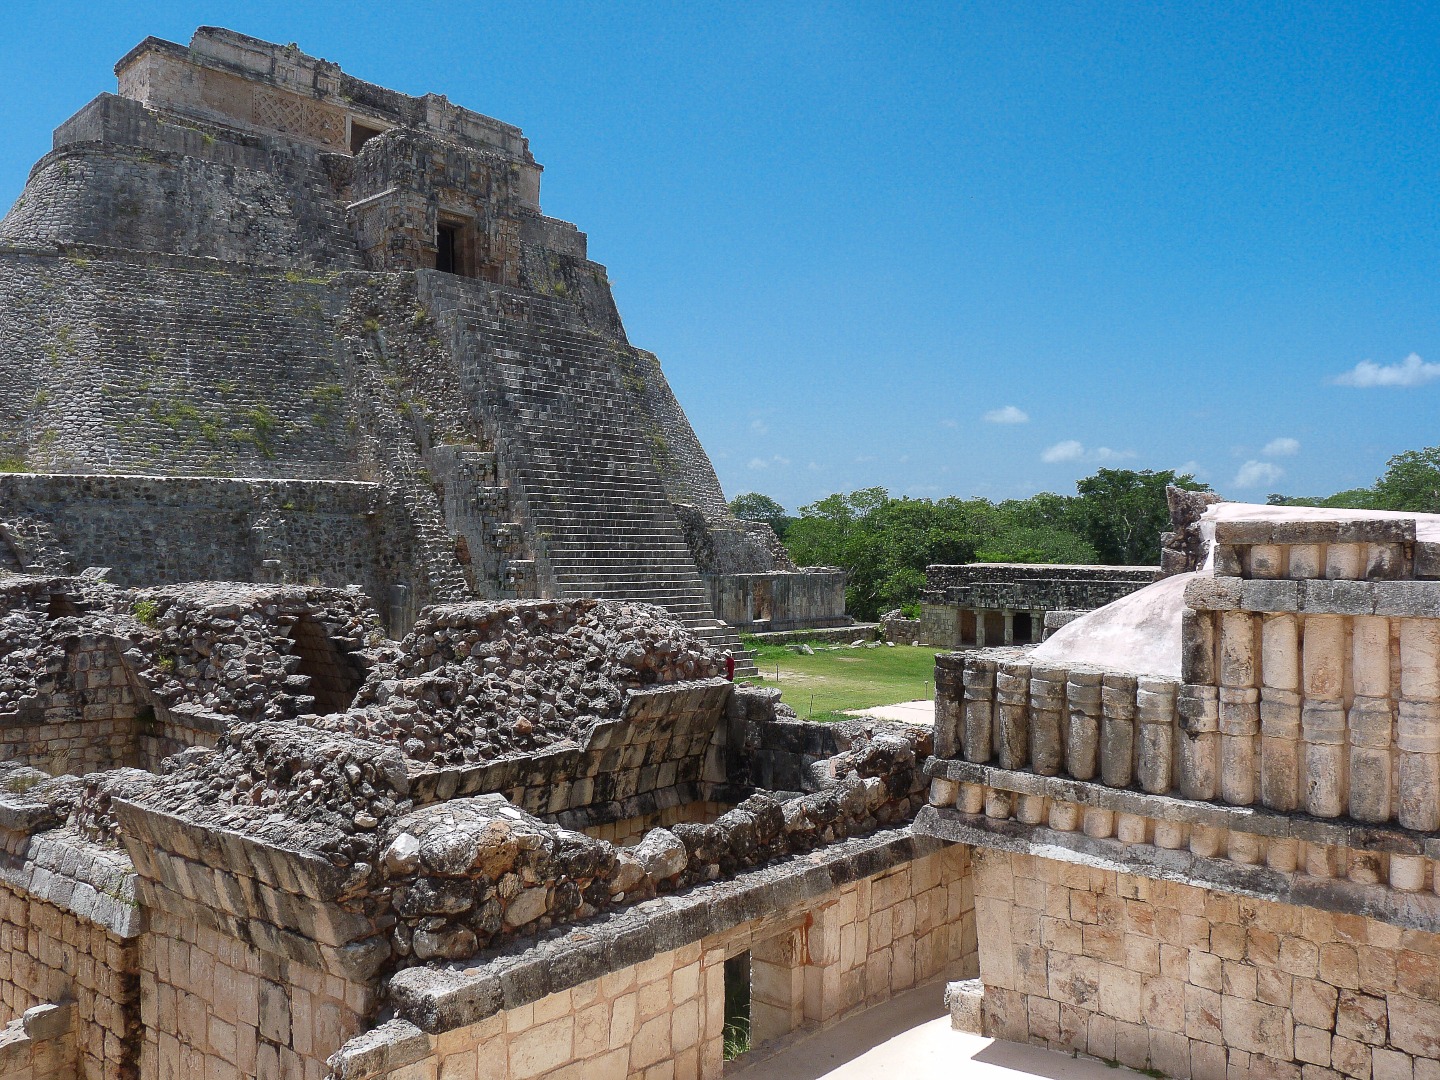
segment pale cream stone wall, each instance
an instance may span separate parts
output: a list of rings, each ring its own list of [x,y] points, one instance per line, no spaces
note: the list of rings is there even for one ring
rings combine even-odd
[[[113,1080],[134,1075],[134,1042],[139,1023],[136,940],[121,938],[54,905],[0,884],[0,1024],[17,1020],[34,1007],[62,1001],[74,1003],[73,1054],[81,1080]]]
[[[317,1080],[325,1074],[324,1058],[362,1027],[375,1008],[375,989],[279,954],[254,948],[228,933],[220,933],[204,924],[205,913],[197,908],[187,916],[154,909],[141,945],[140,968],[144,1040],[140,1053],[140,1076],[160,1080],[238,1080],[242,1077],[289,1077]]]
[[[470,1025],[434,1035],[396,1033],[393,1054],[368,1043],[330,1059],[333,1074],[351,1080],[713,1080],[723,1073],[724,960],[748,950],[752,958],[752,1029],[757,1043],[803,1028],[817,1028],[933,978],[974,976],[976,969],[976,942],[968,847],[956,845],[877,875],[848,884],[816,900],[758,919]],[[420,1054],[413,1051],[416,1039],[424,1041]]]
[[[973,857],[986,1034],[1157,1070],[1168,1077],[1222,1080],[1244,1077],[1322,1080],[1344,1076],[1377,1080],[1437,1080],[1440,1076],[1440,937],[1367,918],[1266,901],[1025,855],[978,849]]]

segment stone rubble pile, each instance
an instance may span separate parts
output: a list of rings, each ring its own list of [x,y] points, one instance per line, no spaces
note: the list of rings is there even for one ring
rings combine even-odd
[[[379,619],[361,594],[331,589],[209,582],[134,591],[130,595],[130,613],[152,630],[138,649],[126,656],[140,668],[139,676],[157,699],[171,707],[183,703],[246,720],[277,720],[315,712],[315,702],[291,634],[302,617],[314,620],[354,666],[357,683],[362,670],[376,659],[384,641]]]
[[[586,599],[470,603],[429,608],[401,645],[398,659],[377,664],[357,696],[355,710],[315,721],[315,726],[401,747],[409,758],[444,768],[534,751],[567,740],[579,742],[596,722],[620,717],[628,689],[717,676],[723,665],[710,648],[662,609],[650,605]]]
[[[262,722],[232,725],[212,752],[195,747],[173,759],[177,767],[141,797],[147,805],[191,821],[242,832],[288,847],[321,851],[335,866],[367,873],[373,865],[379,831],[390,819],[411,809],[406,762],[396,749],[286,722]]]

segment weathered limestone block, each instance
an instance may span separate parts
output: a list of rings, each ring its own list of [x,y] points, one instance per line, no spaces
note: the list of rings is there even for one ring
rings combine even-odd
[[[1102,674],[1098,672],[1071,670],[1067,678],[1066,697],[1068,710],[1066,750],[1066,769],[1071,776],[1083,780],[1093,779],[1098,769],[1099,753],[1099,727],[1102,708]]]
[[[1029,696],[1030,664],[1023,662],[1007,662],[1000,665],[996,677],[996,715],[998,739],[997,756],[1001,768],[1016,769],[1025,767],[1029,761]]]
[[[1214,617],[1207,611],[1198,611],[1188,607],[1182,614],[1182,680],[1187,683],[1202,684],[1214,684],[1217,680],[1216,659],[1216,629]],[[1187,588],[1187,602],[1191,601]]]
[[[1064,669],[1033,665],[1029,687],[1030,698],[1031,759],[1034,770],[1043,775],[1058,775],[1063,762],[1062,717],[1065,707],[1066,674]]]
[[[1261,802],[1274,809],[1291,810],[1299,805],[1300,748],[1300,696],[1299,619],[1290,613],[1264,616],[1261,631],[1261,662],[1262,685],[1260,695],[1261,752],[1260,770]]]
[[[964,715],[963,748],[965,760],[980,763],[987,762],[992,758],[996,662],[983,659],[967,660],[963,677],[964,691]]]
[[[1325,578],[1333,580],[1357,580],[1363,578],[1366,564],[1366,545],[1361,543],[1333,543],[1326,546]]]
[[[1105,784],[1115,787],[1128,787],[1132,779],[1135,748],[1136,678],[1128,675],[1106,674],[1103,679],[1102,692],[1102,723],[1100,743],[1101,777]]]
[[[1345,713],[1342,700],[1347,655],[1345,619],[1341,616],[1313,615],[1306,618],[1303,630],[1303,684],[1305,700],[1302,709],[1302,735],[1305,745],[1305,806],[1308,812],[1321,817],[1337,817],[1346,810],[1347,766]]]

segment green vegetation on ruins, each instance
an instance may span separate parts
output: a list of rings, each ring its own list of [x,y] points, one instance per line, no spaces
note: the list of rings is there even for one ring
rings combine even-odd
[[[932,696],[936,648],[904,645],[853,648],[826,642],[810,642],[815,654],[806,656],[791,645],[760,644],[758,639],[742,635],[744,646],[755,651],[755,663],[761,674],[760,680],[746,680],[763,686],[780,688],[783,700],[802,718],[824,721],[845,720],[844,711],[928,698]]]
[[[1158,559],[1160,533],[1170,526],[1165,490],[1169,484],[1196,490],[1208,489],[1189,475],[1170,471],[1103,469],[1078,482],[1075,496],[1042,493],[1025,500],[929,499],[892,498],[886,489],[877,487],[831,496],[801,508],[793,517],[773,498],[752,492],[739,496],[729,505],[738,518],[770,523],[798,566],[838,566],[848,571],[847,612],[859,619],[874,620],[884,611],[898,608],[917,616],[926,565],[988,561],[1042,563],[1154,564]]]

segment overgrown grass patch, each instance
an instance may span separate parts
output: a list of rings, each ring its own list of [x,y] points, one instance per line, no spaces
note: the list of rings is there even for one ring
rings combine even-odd
[[[903,645],[838,649],[827,643],[811,643],[815,655],[806,655],[787,645],[759,644],[750,638],[745,644],[756,651],[755,661],[762,679],[746,681],[781,689],[783,702],[793,708],[800,717],[828,722],[846,719],[843,711],[931,698],[933,693],[935,647]]]

